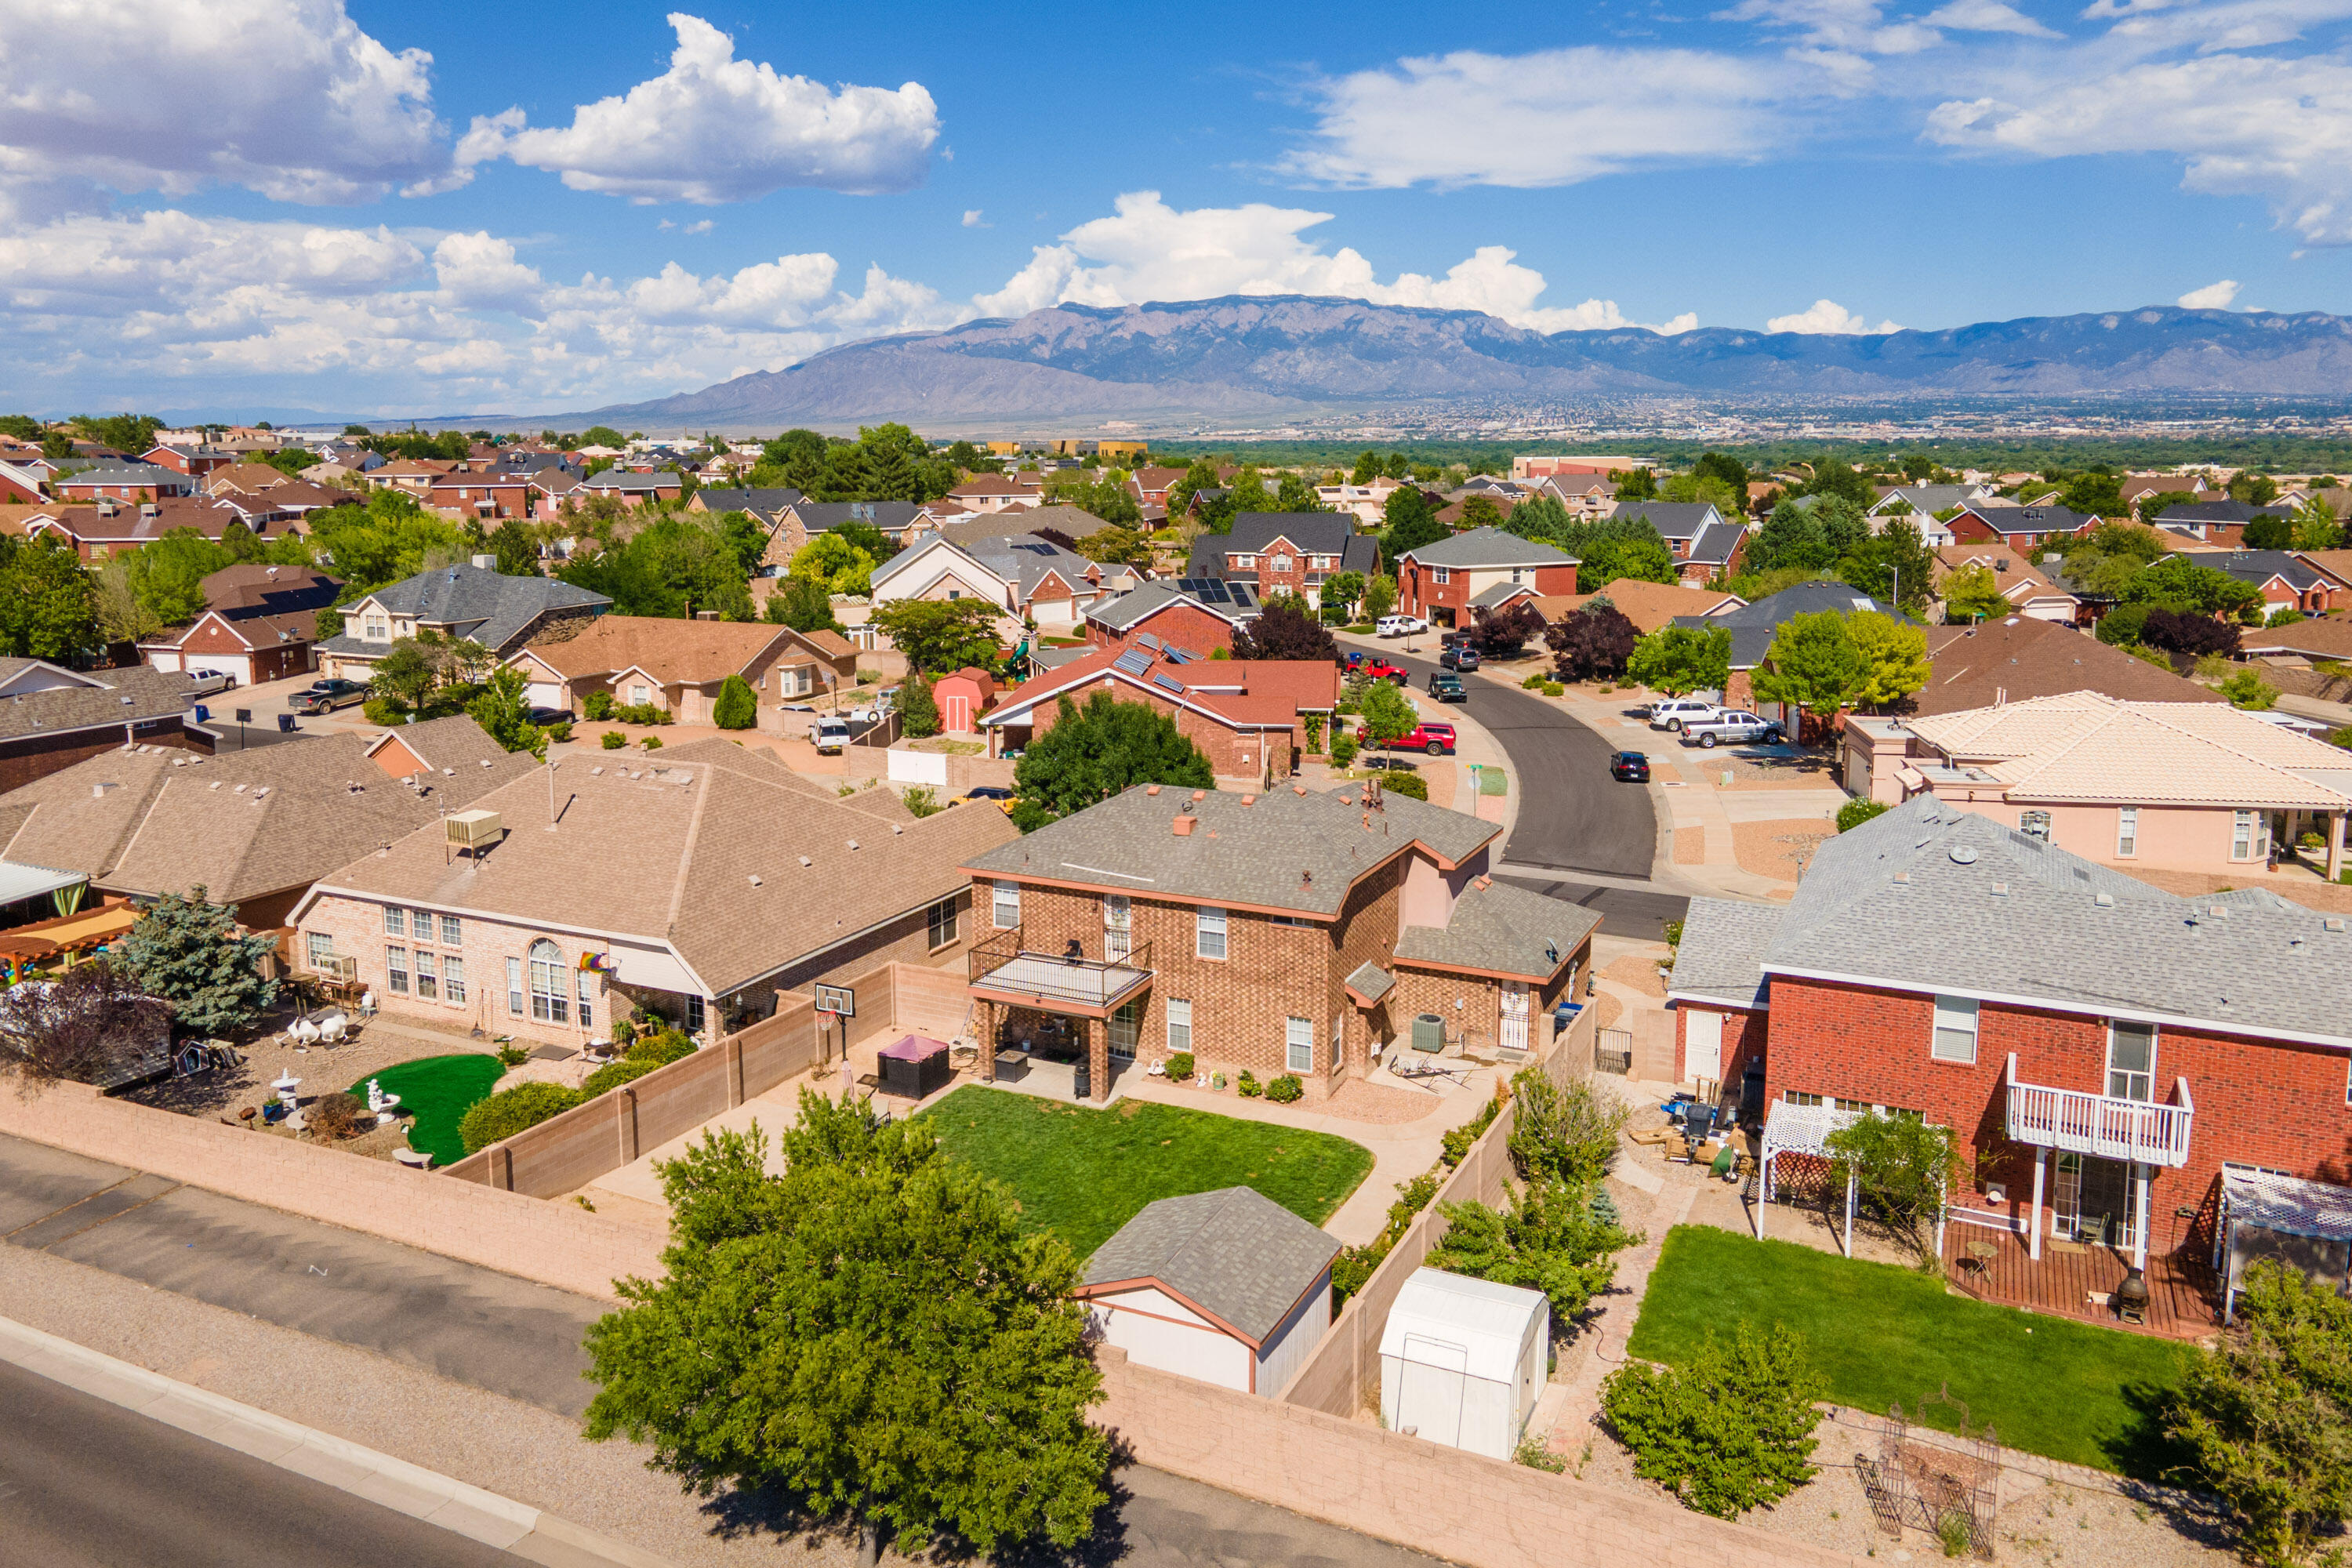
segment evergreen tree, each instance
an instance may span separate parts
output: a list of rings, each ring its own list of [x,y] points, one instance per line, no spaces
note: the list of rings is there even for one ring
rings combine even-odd
[[[940,733],[940,720],[930,680],[919,668],[912,669],[899,690],[896,704],[902,719],[904,735],[911,739],[928,738]]]
[[[119,957],[148,994],[172,1004],[178,1026],[187,1034],[226,1037],[246,1029],[277,997],[278,982],[263,977],[261,964],[276,949],[275,938],[266,933],[238,935],[235,907],[210,901],[201,883],[188,895],[167,893],[142,915],[123,941]]]
[[[786,626],[797,631],[807,632],[822,629],[838,632],[844,629],[831,609],[829,594],[824,584],[803,578],[787,577],[777,581],[765,606],[764,618],[770,623]]]
[[[756,726],[758,720],[758,703],[753,690],[740,674],[730,674],[724,680],[712,710],[713,722],[718,729],[731,731],[750,730]]]

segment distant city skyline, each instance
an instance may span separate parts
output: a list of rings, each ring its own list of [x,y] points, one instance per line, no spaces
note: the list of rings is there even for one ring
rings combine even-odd
[[[1682,16],[1653,3],[1575,8],[1131,6],[1102,24],[926,6],[697,6],[391,4],[349,0],[13,0],[0,84],[0,314],[12,342],[9,409],[306,407],[369,414],[580,408],[685,391],[852,340],[1045,307],[1287,291],[1485,310],[1536,331],[1624,325],[1870,332],[2149,305],[2352,312],[2352,0],[2095,0],[2087,5],[1745,0]]]

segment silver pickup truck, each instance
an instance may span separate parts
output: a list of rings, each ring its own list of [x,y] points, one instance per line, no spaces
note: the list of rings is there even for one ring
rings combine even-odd
[[[1738,743],[1776,742],[1783,738],[1780,725],[1747,710],[1721,710],[1708,716],[1685,719],[1682,725],[1682,742],[1686,745],[1694,742],[1709,750],[1723,742]]]

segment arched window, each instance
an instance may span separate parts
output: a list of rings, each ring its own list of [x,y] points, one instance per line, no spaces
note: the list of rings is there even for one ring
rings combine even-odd
[[[551,941],[541,940],[530,946],[529,965],[532,1018],[560,1024],[567,1022],[568,1011],[566,972],[559,948]]]

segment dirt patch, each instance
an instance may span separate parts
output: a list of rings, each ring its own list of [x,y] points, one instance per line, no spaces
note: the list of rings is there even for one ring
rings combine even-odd
[[[1599,971],[1601,975],[1630,989],[1654,998],[1664,999],[1666,994],[1665,984],[1657,970],[1657,964],[1664,952],[1663,947],[1622,956]]]
[[[402,1062],[490,1047],[446,1039],[423,1038],[367,1024],[361,1026],[357,1037],[331,1047],[314,1044],[305,1050],[275,1035],[238,1046],[245,1060],[234,1068],[216,1068],[190,1078],[168,1079],[127,1091],[123,1099],[190,1116],[214,1117],[276,1098],[271,1083],[287,1073],[302,1080],[297,1097],[306,1103],[319,1095],[340,1091]]]
[[[1378,1125],[1402,1125],[1420,1121],[1433,1114],[1441,1103],[1422,1091],[1352,1079],[1342,1084],[1313,1110],[1339,1119]]]
[[[1704,825],[1675,826],[1672,830],[1673,839],[1673,863],[1679,865],[1700,865],[1705,863],[1706,829]]]
[[[1836,834],[1833,822],[1817,817],[1734,824],[1733,832],[1734,853],[1740,868],[1755,875],[1795,883],[1820,846]]]

